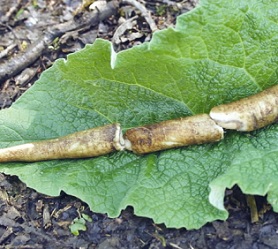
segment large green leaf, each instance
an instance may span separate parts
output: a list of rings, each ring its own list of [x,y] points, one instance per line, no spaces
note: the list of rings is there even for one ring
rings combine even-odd
[[[230,102],[255,93],[277,83],[278,55],[278,1],[204,0],[201,5],[192,11],[179,17],[176,27],[156,32],[150,42],[116,54],[109,41],[99,40],[84,49],[69,56],[67,61],[59,60],[43,74],[33,87],[29,90],[10,108],[0,112],[0,148],[29,141],[46,139],[113,122],[120,122],[125,130],[132,127],[188,115],[207,112],[214,106],[223,103]],[[135,155],[130,152],[119,152],[96,158],[80,160],[57,160],[34,163],[2,163],[0,169],[4,173],[17,175],[29,186],[40,192],[51,195],[58,195],[62,190],[87,202],[93,211],[105,213],[112,217],[118,216],[121,210],[132,204],[136,214],[153,218],[156,223],[164,222],[168,227],[198,228],[207,222],[219,219],[226,219],[228,214],[223,206],[224,188],[238,184],[245,193],[264,195],[268,193],[271,204],[277,210],[278,184],[276,180],[278,176],[278,148],[276,143],[278,138],[278,125],[274,125],[251,133],[226,132],[224,140],[219,143],[193,146],[140,156]]]

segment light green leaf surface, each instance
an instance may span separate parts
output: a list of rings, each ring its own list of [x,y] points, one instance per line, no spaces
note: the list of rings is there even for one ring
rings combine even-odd
[[[69,227],[70,230],[73,235],[78,236],[80,231],[86,231],[87,229],[86,224],[86,220],[83,218],[75,218],[72,223]]]
[[[188,115],[207,112],[216,105],[233,101],[260,91],[270,86],[278,83],[277,73],[278,65],[278,1],[203,0],[200,6],[190,12],[179,17],[176,28],[156,32],[150,42],[116,54],[108,41],[98,40],[84,49],[69,56],[67,61],[59,60],[45,72],[33,87],[29,90],[10,108],[0,112],[0,148],[29,141],[46,139],[109,123],[120,122],[125,130],[132,127]],[[228,215],[223,206],[224,191],[237,183],[245,193],[264,195],[268,193],[268,199],[275,209],[278,210],[278,159],[278,125],[274,124],[261,130],[250,133],[227,132],[224,140],[219,143],[193,146],[140,156],[135,155],[130,152],[119,152],[96,158],[80,160],[57,160],[34,163],[4,163],[0,165],[0,172],[16,175],[29,186],[40,192],[51,195],[59,195],[61,190],[88,203],[92,211],[106,213],[111,217],[116,217],[128,205],[133,206],[136,214],[153,218],[156,223],[164,223],[169,227],[199,228],[207,222],[219,219],[226,219]]]

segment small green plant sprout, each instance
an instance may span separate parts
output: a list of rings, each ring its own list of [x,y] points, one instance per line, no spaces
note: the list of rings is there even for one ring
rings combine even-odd
[[[92,222],[92,221],[91,217],[86,214],[81,214],[81,217],[78,217],[74,219],[72,223],[69,227],[72,234],[76,236],[78,236],[81,230],[82,231],[86,231],[87,229],[86,225],[86,221],[88,222]]]

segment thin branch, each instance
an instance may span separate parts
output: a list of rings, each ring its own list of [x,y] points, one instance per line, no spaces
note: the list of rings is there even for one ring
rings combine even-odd
[[[75,16],[72,20],[61,24],[56,25],[47,29],[45,33],[44,37],[38,40],[23,54],[3,63],[0,68],[0,84],[4,82],[7,79],[13,76],[37,60],[42,53],[52,42],[55,38],[60,37],[67,32],[83,28],[88,28],[96,25],[101,21],[107,18],[115,13],[118,7],[118,2],[114,0],[114,1],[109,2],[106,6],[101,12],[97,11],[86,13],[79,17]]]
[[[114,33],[112,40],[116,45],[120,44],[122,42],[120,38],[127,30],[132,29],[134,25],[133,22],[134,20],[138,18],[137,14],[136,16],[132,17],[133,18],[128,19],[119,26]]]
[[[18,11],[19,10],[21,6],[22,0],[18,0],[16,4],[9,9],[5,15],[0,18],[1,22],[8,22],[8,21],[14,12]]]
[[[127,4],[133,5],[136,8],[142,13],[142,15],[145,19],[149,25],[152,32],[156,31],[158,29],[148,10],[146,9],[144,5],[135,0],[122,0],[122,3]]]
[[[18,45],[16,44],[12,44],[7,47],[7,48],[0,52],[0,59],[6,57],[9,53],[11,51]]]

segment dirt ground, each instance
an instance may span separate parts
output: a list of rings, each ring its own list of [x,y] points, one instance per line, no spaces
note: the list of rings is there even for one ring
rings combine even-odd
[[[165,248],[170,249],[225,249],[238,249],[242,248],[263,249],[278,248],[278,216],[267,203],[265,197],[244,196],[237,187],[226,191],[225,205],[231,215],[227,221],[217,221],[207,224],[198,230],[187,231],[186,229],[168,229],[162,224],[154,224],[151,219],[134,216],[132,206],[125,209],[117,219],[110,219],[104,214],[99,214],[91,212],[87,205],[76,198],[63,193],[55,198],[43,195],[27,187],[14,176],[7,176],[0,173],[0,248],[91,248],[104,249],[108,248],[147,249]],[[144,1],[136,0],[143,5],[138,7],[131,3],[137,1],[113,1],[113,9],[106,9],[105,15],[99,15],[94,19],[83,13],[93,13],[85,3],[82,7],[82,0],[2,0],[0,7],[0,109],[8,108],[22,93],[28,89],[45,69],[52,65],[56,59],[78,50],[99,37],[113,41],[115,49],[118,51],[141,43],[150,40],[153,31],[174,25],[178,15],[191,9],[196,5],[196,1],[174,1],[166,0]],[[85,231],[80,231],[78,235],[73,235],[69,227],[75,219],[81,218],[81,214],[85,214]],[[74,29],[61,28],[59,24],[68,22],[78,19],[79,26]],[[53,39],[53,28],[56,24],[60,32],[55,31],[59,38]],[[102,12],[102,5],[97,5],[98,12]],[[30,46],[34,46],[33,50],[28,54]],[[151,12],[151,19],[147,14]]]

